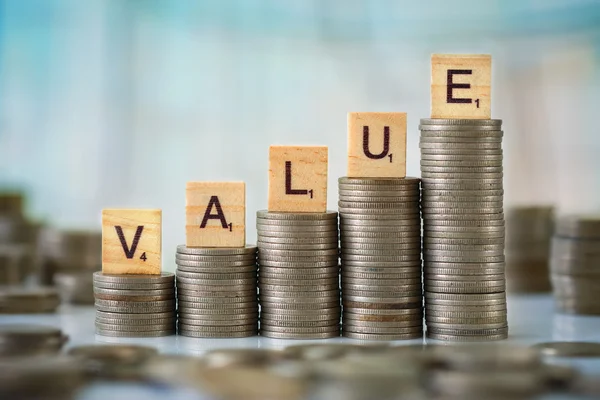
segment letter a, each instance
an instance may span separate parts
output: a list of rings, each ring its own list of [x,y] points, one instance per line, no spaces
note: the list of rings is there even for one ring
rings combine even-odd
[[[220,220],[221,224],[224,229],[228,229],[229,228],[218,197],[219,196],[211,196],[210,200],[204,215],[200,228],[205,228],[209,219],[214,219]],[[213,204],[216,209],[216,214],[211,214]]]
[[[131,248],[129,248],[125,239],[122,228],[121,226],[115,226],[116,232],[125,253],[126,258],[132,259],[135,253],[144,227],[142,226],[138,226],[132,243]]]

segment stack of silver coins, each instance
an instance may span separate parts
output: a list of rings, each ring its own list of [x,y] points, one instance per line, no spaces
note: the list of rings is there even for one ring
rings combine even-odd
[[[509,292],[518,293],[551,292],[551,287],[549,269],[550,244],[554,228],[553,206],[522,206],[520,207],[512,207],[506,214],[506,268],[507,288]]]
[[[0,287],[0,314],[29,314],[52,313],[56,311],[60,304],[60,299],[58,291],[52,288],[36,287],[10,286]]]
[[[235,338],[253,336],[258,334],[258,315],[256,246],[250,245],[239,248],[203,248],[180,245],[176,251],[178,312],[178,333],[183,336],[206,338]]]
[[[453,341],[485,341],[506,339],[508,334],[505,286],[505,227],[503,208],[503,163],[501,120],[427,119],[422,119],[420,124],[421,134],[420,145],[421,153],[424,278],[426,323],[428,338]]]
[[[600,289],[600,215],[570,215],[561,217],[556,221],[555,234],[552,241],[550,266],[553,290],[558,310],[566,313],[600,315],[600,304],[597,300]]]
[[[339,199],[343,314],[342,319],[343,337],[370,340],[395,340],[419,338],[423,336],[421,249],[420,190],[420,178],[353,178],[341,177],[339,181]]]
[[[15,356],[33,356],[54,354],[58,354],[69,338],[58,328],[40,325],[20,324],[5,324],[0,326],[0,357]]]
[[[104,336],[123,337],[155,337],[171,335],[175,333],[176,310],[175,297],[175,274],[164,272],[159,275],[110,275],[95,271],[93,278],[96,312],[96,334]]]
[[[295,213],[269,212],[264,210],[257,213],[259,276],[259,296],[261,308],[260,333],[266,337],[288,339],[313,339],[339,337],[341,309],[340,305],[338,231],[337,212],[329,211],[322,213]]]

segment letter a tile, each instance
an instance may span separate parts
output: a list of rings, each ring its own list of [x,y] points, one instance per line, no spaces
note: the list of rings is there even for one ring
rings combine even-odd
[[[466,119],[491,119],[491,55],[450,55],[434,54],[431,58],[432,73],[431,78],[431,118]]]
[[[102,213],[102,272],[109,274],[161,274],[161,263],[162,243],[161,239],[162,231],[162,211],[158,209],[104,209]]]
[[[406,176],[406,113],[366,112],[354,112],[348,114],[348,165],[347,176],[359,178],[365,177],[402,178]]]
[[[328,148],[324,146],[271,146],[269,157],[269,185],[268,210],[279,212],[325,212],[327,205]]]
[[[245,207],[245,182],[188,182],[186,188],[186,246],[191,247],[245,247]]]

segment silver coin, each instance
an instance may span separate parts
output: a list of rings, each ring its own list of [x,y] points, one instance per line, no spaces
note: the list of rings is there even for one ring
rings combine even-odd
[[[343,260],[342,265],[342,270],[346,270],[360,268],[367,268],[371,271],[388,271],[393,268],[394,270],[420,268],[421,266],[421,259],[405,261],[371,261],[349,260]]]
[[[373,219],[374,216],[381,215],[393,215],[397,219],[413,219],[419,212],[419,204],[415,203],[405,208],[356,208],[338,207],[341,215],[349,215],[353,218],[361,217],[359,218],[369,219]],[[400,202],[395,204],[401,204]]]
[[[118,290],[148,290],[148,291],[165,289],[174,288],[174,282],[155,284],[146,284],[128,283],[122,284],[116,283],[98,282],[94,282],[93,286],[97,288],[111,289]]]
[[[388,278],[358,278],[343,276],[341,281],[346,285],[350,284],[353,285],[370,285],[376,287],[380,285],[405,285],[409,284],[416,285],[421,285],[421,276],[416,276],[392,279]]]
[[[472,199],[472,201],[482,201],[481,198],[489,196],[503,196],[504,192],[503,189],[491,189],[487,190],[473,189],[466,189],[458,190],[452,189],[440,190],[430,189],[423,192],[423,200],[437,200],[437,197],[449,197],[451,201],[453,197],[454,198],[461,198]]]
[[[242,279],[247,279],[256,278],[257,274],[256,271],[239,273],[218,273],[216,270],[215,273],[204,273],[190,272],[177,270],[176,273],[177,278],[187,278],[205,280],[212,280],[216,281],[221,280],[232,280],[234,281]]]
[[[343,209],[344,208],[349,208],[353,209],[364,210],[368,212],[373,209],[391,209],[399,211],[397,212],[402,212],[402,210],[410,209],[419,208],[419,200],[418,200],[411,202],[393,202],[389,201],[385,202],[354,202],[338,201],[338,206]]]
[[[304,251],[288,250],[280,250],[262,249],[262,247],[259,251],[259,258],[269,257],[273,258],[282,257],[326,257],[337,256],[338,252],[338,249],[320,250],[308,250]]]
[[[484,234],[499,233],[504,235],[505,229],[503,220],[478,220],[474,221],[466,220],[452,220],[448,221],[440,220],[426,220],[423,228],[424,232],[424,237],[436,231],[450,233],[464,233],[475,232],[482,235]]]
[[[368,317],[377,317],[381,316],[386,317],[410,316],[419,317],[417,316],[423,317],[423,308],[420,306],[412,308],[396,309],[383,309],[361,308],[345,306],[343,311],[345,315],[350,314],[359,314]]]
[[[471,305],[461,305],[463,304],[451,305],[436,304],[426,303],[426,313],[475,313],[498,312],[507,313],[507,306],[506,301],[502,303],[493,304]]]
[[[179,322],[177,323],[178,329],[186,331],[190,331],[206,333],[215,332],[221,332],[225,331],[230,332],[242,332],[249,331],[257,329],[257,325],[253,322],[245,325],[227,326],[220,326],[198,325],[190,325]]]
[[[336,265],[332,267],[314,268],[305,268],[298,270],[293,269],[289,268],[282,268],[265,266],[261,266],[259,274],[260,277],[273,275],[273,277],[280,276],[287,276],[294,277],[298,279],[303,279],[302,277],[306,277],[304,279],[315,279],[322,275],[323,276],[337,276],[339,272],[339,267],[336,263]]]
[[[273,327],[282,328],[321,328],[333,326],[339,326],[340,322],[340,318],[336,318],[328,320],[322,321],[290,321],[274,320],[267,318],[261,317],[261,326],[265,326],[267,328]]]
[[[94,282],[118,283],[121,284],[133,283],[140,284],[145,284],[174,283],[174,274],[169,272],[164,272],[159,275],[116,275],[104,274],[101,270],[93,273]]]
[[[407,334],[377,334],[349,332],[345,330],[342,331],[342,336],[353,339],[362,340],[373,340],[386,341],[405,340],[420,339],[423,335],[423,331]]]
[[[321,250],[330,250],[338,248],[338,242],[337,240],[327,244],[308,244],[300,245],[288,244],[270,243],[266,242],[258,241],[258,245],[259,245],[261,249],[274,250],[298,251]]]
[[[484,324],[451,324],[427,323],[427,330],[433,333],[442,334],[461,335],[476,335],[499,334],[508,330],[507,322],[500,322],[502,323]]]
[[[189,247],[185,245],[177,245],[177,253],[182,254],[194,255],[201,256],[222,256],[245,255],[250,255],[255,253],[257,249],[255,245],[246,245],[246,247],[201,247]]]
[[[483,159],[485,155],[486,156],[497,155],[502,156],[504,151],[500,148],[496,149],[481,149],[471,148],[467,149],[453,148],[421,148],[421,155],[447,155],[460,156],[461,158],[465,155],[470,156],[475,156],[479,157]]]
[[[295,284],[301,286],[311,284],[308,282],[323,282],[332,283],[338,280],[339,276],[339,271],[333,273],[323,274],[304,274],[306,275],[296,274],[292,275],[288,274],[277,274],[261,273],[259,278],[261,282],[272,284],[281,284],[284,282],[295,282]]]
[[[329,286],[334,285],[338,285],[339,279],[337,275],[328,278],[314,279],[286,279],[268,278],[261,275],[259,285],[273,285],[282,286],[291,285],[299,287],[306,286],[325,285]],[[270,289],[273,290],[278,290],[276,289]]]
[[[359,216],[357,217],[353,215],[345,216],[340,216],[340,227],[348,229],[352,226],[361,227],[378,226],[385,226],[396,227],[409,226],[411,227],[420,226],[421,222],[420,215],[416,213],[413,218],[399,219],[388,219],[387,217],[379,216],[375,216],[378,218],[369,219]]]
[[[251,263],[255,260],[256,256],[256,252],[245,255],[217,256],[192,255],[176,253],[176,263],[184,265],[196,265],[200,266],[211,265],[225,265],[237,262],[241,263],[245,262],[247,264]]]
[[[315,292],[335,290],[339,290],[339,283],[329,284],[298,285],[291,282],[286,285],[277,285],[262,283],[259,284],[259,288],[261,292],[270,293],[285,291],[289,293],[294,292],[301,292],[306,295],[308,291],[309,292]]]
[[[505,281],[505,277],[504,273],[497,274],[491,275],[465,275],[443,274],[438,274],[432,273],[426,268],[424,276],[425,280],[444,281],[448,282],[453,281]]]
[[[469,263],[486,263],[505,262],[505,256],[474,256],[476,255],[469,256],[465,255],[459,256],[448,256],[430,255],[426,253],[422,256],[425,262],[446,262]]]
[[[337,231],[337,224],[333,224],[328,226],[286,226],[268,225],[264,225],[257,223],[256,227],[258,231],[281,232],[324,232]]]
[[[420,137],[420,143],[502,143],[502,138],[503,134],[499,132],[489,132],[488,135],[479,133],[477,136],[473,135],[469,136],[448,135],[444,134],[446,132],[433,132],[433,136],[430,132],[424,131]],[[456,133],[455,131],[450,133]]]
[[[299,327],[285,327],[277,326],[266,324],[261,323],[260,330],[261,334],[265,331],[271,332],[293,334],[308,334],[336,332],[339,332],[340,328],[339,323],[330,326],[320,327],[309,327],[305,328]]]
[[[430,212],[424,213],[424,228],[430,229],[433,226],[439,225],[456,226],[504,226],[504,217],[503,213],[485,214],[435,214],[431,209]]]
[[[311,297],[315,300],[322,299],[328,299],[339,296],[339,287],[335,287],[327,290],[327,289],[320,290],[318,293],[314,293],[306,291],[290,291],[291,287],[275,287],[271,288],[270,285],[263,285],[260,291],[261,299],[265,296],[283,298],[295,298],[302,299],[306,297]]]
[[[396,267],[392,266],[379,266],[375,265],[371,266],[369,262],[367,266],[361,265],[357,266],[344,264],[342,271],[342,275],[353,274],[413,274],[421,276],[421,264],[422,263],[418,262],[409,266],[400,266]]]
[[[456,168],[465,169],[464,172],[468,172],[466,169],[471,168],[479,169],[480,168],[503,168],[503,160],[482,160],[484,161],[470,159],[466,160],[460,160],[450,161],[446,160],[426,159],[421,159],[420,164],[421,168],[452,169]],[[434,172],[433,170],[430,172]]]
[[[405,273],[363,273],[348,271],[343,271],[341,276],[343,281],[349,283],[362,284],[366,284],[372,281],[376,282],[379,281],[401,281],[406,279],[421,278],[421,270],[416,270],[411,272]]]
[[[251,317],[244,319],[238,319],[234,320],[228,319],[212,320],[208,320],[190,319],[180,316],[178,320],[178,325],[191,326],[196,326],[222,328],[225,330],[229,330],[230,327],[237,327],[242,326],[246,327],[250,325],[258,327],[258,316]],[[241,329],[244,330],[249,330],[247,329]]]
[[[461,244],[463,245],[447,244],[442,244],[428,243],[424,245],[425,251],[430,254],[439,255],[447,255],[452,256],[465,254],[470,255],[477,253],[480,255],[504,255],[504,244],[471,245]]]
[[[420,240],[420,236],[421,226],[383,226],[379,227],[375,226],[362,227],[354,226],[349,226],[347,227],[342,227],[340,238],[344,241],[363,241],[367,243],[372,241],[368,239],[373,239],[376,241],[382,241],[402,243],[412,243]]]
[[[175,293],[175,286],[165,289],[143,290],[133,290],[111,289],[96,287],[93,288],[94,294],[120,296],[127,298],[128,296],[135,297],[162,296],[166,296],[170,295],[174,297]],[[136,299],[130,299],[133,301]]]
[[[178,265],[176,270],[179,272],[184,272],[202,274],[212,274],[216,273],[221,274],[253,273],[254,273],[258,270],[258,266],[255,262],[254,264],[246,266],[228,267],[208,267],[210,268],[202,267],[203,268],[197,267],[184,266]]]
[[[445,311],[441,311],[426,309],[427,316],[432,317],[446,318],[455,320],[472,319],[499,318],[506,320],[507,313],[506,309],[494,311],[455,311],[449,312]]]
[[[420,195],[416,194],[412,196],[400,196],[402,197],[394,196],[372,196],[368,197],[355,195],[343,195],[339,194],[339,202],[359,203],[357,204],[366,203],[381,203],[385,202],[405,204],[411,204],[418,203],[420,199]]]
[[[468,302],[474,302],[476,305],[486,301],[499,300],[505,302],[506,300],[506,293],[482,294],[446,294],[425,292],[425,297],[426,301],[429,300],[459,301],[464,302],[465,305],[469,305]]]
[[[256,296],[251,297],[249,296],[234,299],[240,301],[231,301],[225,302],[209,301],[216,299],[204,298],[200,298],[200,300],[186,300],[182,299],[178,300],[178,306],[180,310],[187,310],[188,313],[190,309],[229,309],[242,310],[257,309],[258,303]]]
[[[425,276],[447,276],[447,279],[452,276],[452,279],[458,279],[458,277],[467,277],[475,279],[479,277],[485,277],[497,275],[502,275],[506,272],[504,267],[489,267],[462,269],[464,268],[442,268],[432,267],[427,264],[424,268],[424,272]]]
[[[351,238],[350,239],[341,241],[341,252],[352,253],[352,250],[398,250],[396,251],[405,250],[421,250],[421,244],[418,240],[392,241],[387,238],[382,239],[378,238],[353,238],[356,239],[367,239],[358,241]],[[354,253],[358,255],[362,253]]]
[[[469,328],[475,326],[479,328],[487,328],[502,327],[506,326],[507,322],[506,314],[496,317],[475,318],[471,317],[464,318],[450,317],[444,317],[427,314],[425,319],[428,326],[437,327],[443,327],[450,325],[454,327],[463,325]]]
[[[339,300],[334,300],[324,303],[302,303],[281,301],[271,302],[261,299],[261,312],[274,313],[276,309],[278,311],[285,310],[294,311],[296,312],[313,310],[314,311],[336,307],[340,304]]]
[[[301,269],[322,268],[332,268],[337,267],[339,263],[337,259],[330,259],[326,261],[311,261],[309,260],[301,262],[299,261],[276,261],[264,259],[260,261],[260,268],[268,267],[283,268]]]
[[[434,126],[438,125],[445,126],[456,126],[461,128],[459,129],[464,129],[465,126],[470,126],[479,128],[482,127],[487,126],[500,128],[502,124],[502,120],[498,119],[448,119],[428,118],[420,119],[420,129],[429,129],[430,126]]]
[[[267,303],[267,307],[261,311],[261,315],[265,314],[270,315],[274,318],[281,318],[283,319],[288,318],[292,319],[297,318],[305,318],[309,320],[329,319],[341,314],[341,307],[339,303],[328,308],[320,307],[314,307],[310,308],[300,307],[296,309],[288,307],[282,308],[277,307],[277,304],[271,303]],[[314,306],[319,304],[306,304]]]
[[[473,179],[469,180],[465,179],[454,179],[455,182],[446,182],[450,179],[432,179],[429,181],[426,180],[431,178],[426,178],[423,183],[423,191],[426,193],[431,190],[440,191],[449,191],[454,190],[458,191],[475,190],[480,190],[485,192],[503,190],[503,183],[501,179],[491,179],[487,180],[479,179]]]
[[[340,197],[348,197],[371,198],[371,197],[394,198],[398,197],[403,198],[416,198],[417,201],[420,196],[419,184],[411,187],[402,186],[397,189],[394,187],[388,187],[376,186],[376,190],[369,190],[361,189],[363,186],[358,185],[358,189],[351,190],[339,188],[338,192]],[[375,185],[367,185],[371,187]],[[351,186],[357,186],[356,184]]]
[[[340,330],[322,333],[308,333],[304,334],[296,333],[286,333],[269,331],[260,329],[260,336],[277,339],[324,339],[338,337],[340,336]]]
[[[419,146],[423,151],[424,149],[431,150],[455,150],[459,151],[466,150],[496,150],[502,148],[502,141],[490,142],[486,141],[464,142],[449,142],[427,141],[420,140]]]
[[[438,334],[427,331],[427,337],[428,339],[444,341],[463,342],[473,342],[496,341],[508,339],[508,332],[495,335],[477,335],[473,336],[455,335],[448,335]]]
[[[419,278],[416,283],[402,282],[394,283],[396,282],[387,282],[387,285],[383,284],[378,284],[373,282],[366,284],[342,283],[342,289],[343,295],[347,294],[354,295],[360,295],[359,293],[365,292],[371,292],[386,293],[385,297],[390,297],[386,295],[393,292],[400,293],[413,293],[421,292],[421,282]],[[367,293],[367,297],[371,295],[371,293]]]
[[[218,302],[223,304],[228,303],[235,303],[252,301],[256,300],[256,287],[252,287],[254,289],[246,291],[217,291],[209,292],[204,290],[198,291],[178,291],[178,301],[205,303],[214,303]]]
[[[109,324],[105,324],[101,322],[96,321],[95,323],[96,329],[126,332],[138,332],[157,331],[161,331],[170,330],[175,328],[175,321],[170,321],[166,323],[142,326],[144,325],[125,325]]]
[[[303,232],[277,232],[261,230],[257,230],[258,238],[259,240],[263,240],[264,237],[285,238],[323,238],[336,240],[335,239],[338,235],[338,231],[316,232],[309,232],[311,231]]]
[[[422,335],[423,330],[422,326],[414,327],[365,327],[346,324],[344,322],[343,329],[344,332],[348,332],[368,334],[411,334],[415,335],[418,334]]]
[[[96,318],[105,319],[121,318],[129,321],[133,324],[136,324],[135,320],[160,319],[166,319],[175,318],[176,314],[174,309],[165,312],[147,313],[119,313],[107,312],[100,310],[96,310]]]
[[[95,322],[97,323],[104,324],[110,326],[110,325],[127,326],[125,327],[131,326],[133,327],[138,326],[142,326],[147,327],[174,324],[177,318],[174,312],[170,318],[158,319],[129,319],[116,317],[114,318],[104,318],[96,316]],[[117,316],[120,314],[114,314]]]
[[[133,332],[129,332],[110,330],[96,328],[96,335],[111,337],[129,337],[133,338],[135,337],[139,338],[146,337],[155,337],[170,336],[175,334],[176,332],[175,328],[166,330],[144,331]]]
[[[505,240],[503,237],[499,238],[485,238],[487,237],[479,238],[434,238],[428,237],[423,239],[423,244],[428,246],[439,245],[458,245],[462,246],[465,245],[469,246],[478,245],[495,245],[499,246],[505,244]]]
[[[503,167],[458,167],[436,166],[421,166],[421,170],[423,178],[452,178],[456,179],[467,178],[501,178],[503,173]],[[489,176],[486,174],[501,174],[494,176]],[[442,174],[444,175],[437,175]]]
[[[219,308],[214,308],[214,304],[206,303],[202,305],[209,307],[207,308],[191,308],[180,304],[178,311],[179,315],[184,315],[189,319],[191,315],[196,316],[199,318],[204,316],[209,317],[217,316],[230,317],[233,315],[245,315],[258,313],[258,303],[254,302],[250,308],[240,307],[234,304],[237,307]]]
[[[239,338],[257,336],[258,334],[258,329],[254,329],[246,331],[233,332],[229,331],[213,332],[201,332],[185,329],[187,328],[179,327],[178,330],[178,334],[181,336],[199,338]]]
[[[269,237],[262,237],[261,241],[264,245],[265,243],[276,244],[301,245],[319,245],[335,243],[337,240],[330,238],[314,238],[310,237],[304,238],[291,238]]]
[[[280,212],[275,212],[264,210],[258,210],[257,213],[257,219],[263,219],[286,220],[308,220],[312,221],[317,220],[322,220],[337,219],[337,212],[329,210],[323,213],[302,213]]]
[[[242,279],[208,279],[190,278],[179,275],[177,277],[177,284],[183,283],[188,285],[209,286],[213,285],[218,286],[245,286],[256,285],[256,276],[251,277]]]
[[[392,186],[404,186],[419,185],[420,179],[415,177],[395,178],[360,178],[340,177],[338,179],[338,183],[344,185],[348,184],[355,185],[369,185]]]
[[[412,256],[420,259],[421,251],[420,247],[412,249],[399,250],[387,249],[355,249],[344,247],[341,256],[343,259],[347,257],[354,256],[379,257],[408,257]]]
[[[487,202],[481,201],[477,199],[472,199],[468,202],[454,201],[424,200],[421,204],[423,208],[440,209],[448,208],[452,209],[454,208],[467,209],[471,212],[470,210],[475,209],[503,209],[503,201]]]
[[[260,223],[262,225],[285,226],[297,226],[295,227],[304,226],[335,226],[337,223],[337,218],[320,220],[291,220],[271,219],[257,218],[257,223]]]
[[[341,316],[341,310],[338,308],[336,308],[332,311],[325,313],[320,313],[319,315],[311,314],[281,314],[276,312],[277,310],[271,310],[275,312],[269,313],[261,313],[261,320],[263,319],[271,321],[272,324],[278,321],[285,322],[310,322],[323,321],[330,322],[330,326],[332,321],[339,321]]]
[[[116,301],[97,299],[95,303],[97,310],[109,312],[124,313],[159,313],[175,309],[175,300],[155,301],[148,301],[132,302]]]
[[[358,303],[372,303],[399,304],[406,303],[413,304],[421,301],[421,296],[419,295],[400,296],[398,293],[393,293],[389,295],[393,297],[384,297],[349,295],[344,295],[343,298],[344,307],[347,302]]]
[[[383,263],[388,262],[411,262],[420,261],[420,254],[403,256],[399,255],[395,256],[375,256],[355,255],[349,254],[347,255],[342,253],[341,257],[343,263],[347,261],[358,261]]]
[[[301,268],[300,265],[301,264],[309,263],[309,268],[311,264],[316,267],[321,266],[327,265],[328,264],[319,265],[319,263],[325,263],[329,262],[329,265],[333,265],[337,262],[338,258],[337,256],[322,256],[310,257],[306,256],[290,257],[262,257],[262,255],[259,259],[259,265],[264,265],[262,264],[271,265],[275,262],[285,262],[296,263],[295,268]]]

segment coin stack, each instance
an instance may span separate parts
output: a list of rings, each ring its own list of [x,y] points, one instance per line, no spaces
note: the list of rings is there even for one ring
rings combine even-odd
[[[553,214],[553,206],[526,206],[524,207],[514,207],[508,210],[506,217],[506,261],[507,291],[516,293],[551,292],[551,287],[549,273],[549,263],[550,243],[554,227]]]
[[[554,295],[558,309],[563,312],[577,314],[600,314],[600,304],[597,299],[600,288],[600,215],[570,215],[561,217],[556,221],[555,235],[552,240],[551,255],[551,277]]]
[[[257,213],[259,276],[259,296],[261,308],[260,333],[266,337],[288,339],[313,339],[338,337],[340,333],[340,298],[339,281],[337,212],[329,211],[322,213],[295,213],[269,212],[264,210]]]
[[[505,286],[504,236],[502,142],[501,120],[429,119],[421,119],[421,154],[422,192],[424,279],[427,336],[432,339],[455,341],[485,341],[506,339],[508,332]]]
[[[177,270],[178,322],[178,333],[183,336],[206,338],[235,338],[253,336],[258,334],[258,318],[256,246],[250,245],[239,248],[203,248],[178,245],[176,255]]]
[[[59,292],[52,288],[12,286],[0,287],[0,314],[28,314],[55,313],[60,304]]]
[[[93,278],[96,312],[96,334],[104,336],[121,337],[155,337],[171,335],[175,333],[175,324],[176,316],[174,274],[165,272],[159,275],[110,275],[95,271]]]
[[[343,335],[350,338],[376,340],[391,340],[410,339],[422,337],[423,329],[421,258],[420,178],[351,178],[343,177],[338,180],[342,271]]]
[[[20,324],[6,324],[0,326],[0,357],[15,356],[28,356],[39,355],[58,354],[69,338],[58,328],[38,325]]]

